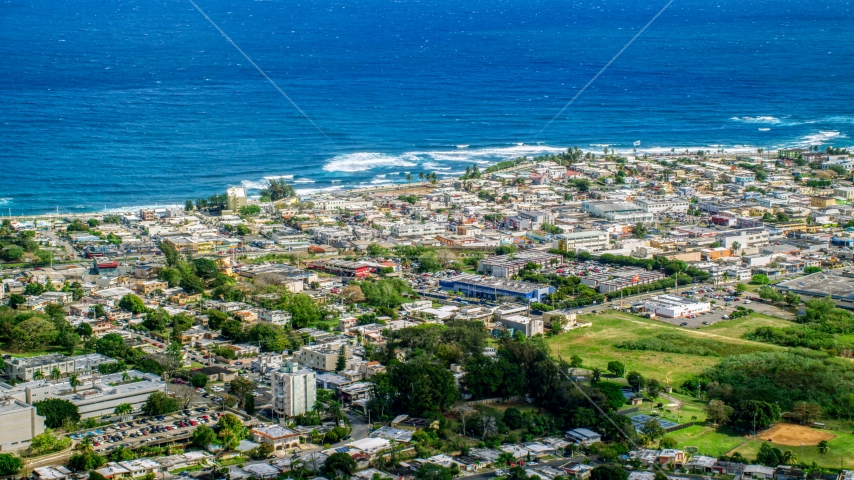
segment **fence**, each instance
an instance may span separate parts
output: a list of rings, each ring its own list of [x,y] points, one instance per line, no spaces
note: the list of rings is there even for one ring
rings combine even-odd
[[[694,424],[693,420],[692,422],[688,422],[664,429],[665,432],[669,433],[675,431],[676,431],[690,427],[694,425]]]
[[[522,403],[527,401],[523,396],[512,396],[514,397],[502,398],[492,398],[476,400],[470,400],[465,403],[472,405],[485,405],[503,403]]]

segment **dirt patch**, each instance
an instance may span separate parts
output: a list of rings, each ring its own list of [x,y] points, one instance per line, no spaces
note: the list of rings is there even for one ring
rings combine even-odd
[[[816,445],[823,440],[829,441],[837,436],[822,430],[801,425],[787,424],[779,424],[761,433],[757,437],[778,444],[791,446],[810,445]]]

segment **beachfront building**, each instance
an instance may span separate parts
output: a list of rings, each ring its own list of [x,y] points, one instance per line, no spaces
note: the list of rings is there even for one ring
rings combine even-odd
[[[238,187],[234,187],[227,189],[227,201],[228,209],[233,212],[237,212],[243,207],[247,205],[247,201],[246,192],[244,188]]]

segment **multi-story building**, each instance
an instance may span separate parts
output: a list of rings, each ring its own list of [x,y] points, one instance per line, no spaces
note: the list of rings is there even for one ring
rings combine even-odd
[[[5,373],[8,378],[15,378],[27,382],[32,380],[36,371],[40,371],[43,378],[49,378],[54,369],[58,369],[62,375],[68,375],[76,372],[76,367],[74,359],[61,354],[49,354],[40,356],[25,358],[9,358],[5,359]]]
[[[526,252],[519,252],[513,255],[503,255],[491,257],[483,260],[479,263],[478,269],[482,274],[500,277],[511,277],[517,274],[529,263],[533,263],[542,267],[563,264],[563,256],[537,251],[528,251]]]
[[[125,403],[131,404],[134,409],[139,409],[152,393],[156,391],[166,392],[166,385],[159,376],[132,370],[131,371],[99,376],[81,377],[79,386],[72,388],[66,380],[51,381],[41,380],[18,384],[13,386],[5,383],[0,383],[0,393],[8,398],[13,398],[28,404],[50,398],[57,398],[67,400],[77,406],[82,418],[92,418],[112,414],[117,405]]]
[[[854,200],[854,187],[835,187],[833,190],[833,195],[844,199],[848,201]]]
[[[300,368],[294,363],[286,362],[274,373],[272,383],[272,400],[274,413],[281,418],[286,418],[304,414],[312,409],[316,400],[316,373],[311,370]]]
[[[611,221],[629,223],[629,224],[652,222],[654,218],[652,213],[646,212],[634,203],[628,202],[592,201],[584,201],[582,204],[582,211],[596,217],[604,218]]]
[[[0,401],[0,423],[3,427],[3,434],[0,438],[0,450],[7,451],[28,448],[32,438],[44,432],[44,418],[37,415],[35,407],[16,399],[8,397]]]
[[[554,248],[566,252],[579,250],[592,251],[606,250],[610,243],[610,233],[598,230],[590,230],[556,235],[553,244]]]
[[[292,316],[289,312],[274,310],[263,310],[258,313],[258,321],[268,323],[275,325],[284,326],[290,323]]]
[[[625,288],[646,284],[650,284],[663,279],[666,275],[659,271],[648,271],[644,269],[626,267],[600,274],[586,276],[581,278],[581,282],[589,287],[598,289],[599,292],[604,294],[619,291]]]
[[[426,222],[422,223],[399,223],[391,226],[390,231],[392,234],[398,237],[412,236],[435,235],[442,233],[446,231],[444,227],[434,222]]]
[[[232,187],[227,190],[227,199],[228,209],[233,212],[237,212],[243,207],[247,205],[247,201],[246,192],[244,188],[236,187]]]
[[[543,321],[539,319],[535,319],[521,315],[513,315],[502,318],[501,322],[506,328],[515,330],[513,332],[523,332],[527,338],[535,335],[543,333]]]
[[[335,371],[338,358],[342,347],[343,347],[345,359],[349,362],[353,359],[352,347],[348,344],[342,343],[325,344],[301,347],[299,351],[294,354],[294,360],[305,366],[315,369],[325,371]]]
[[[643,211],[651,213],[683,213],[688,211],[690,205],[687,200],[675,199],[661,200],[645,198],[635,199],[634,204],[638,205]]]
[[[554,291],[554,287],[527,282],[514,281],[492,277],[481,277],[480,275],[465,274],[452,277],[440,279],[439,285],[441,289],[449,291],[462,291],[466,296],[496,300],[502,297],[515,297],[529,302],[542,300],[544,296]]]

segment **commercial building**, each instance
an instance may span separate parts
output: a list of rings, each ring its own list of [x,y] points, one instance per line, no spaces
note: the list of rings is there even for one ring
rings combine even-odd
[[[635,199],[633,203],[641,208],[644,212],[653,213],[684,213],[688,211],[690,205],[688,201],[679,199],[660,200],[645,198]]]
[[[598,230],[590,230],[556,235],[552,245],[558,250],[565,252],[573,252],[578,250],[595,251],[606,250],[610,243],[610,233]]]
[[[345,277],[363,278],[371,274],[372,267],[368,264],[364,262],[360,262],[332,259],[330,260],[318,261],[309,265],[309,267],[321,270],[325,272]]]
[[[646,212],[640,207],[634,203],[628,202],[590,201],[584,201],[582,204],[582,211],[596,217],[604,218],[611,221],[627,223],[631,224],[652,222],[654,218],[652,213]]]
[[[349,344],[341,343],[327,344],[307,346],[301,347],[299,351],[294,354],[295,361],[310,368],[329,372],[335,371],[337,362],[341,350],[343,347],[345,359],[349,362],[353,357],[352,348]]]
[[[20,400],[8,397],[0,401],[0,423],[3,429],[3,435],[0,435],[0,451],[16,450],[29,447],[31,439],[35,436],[43,433],[45,429],[43,417],[37,415],[35,407]]]
[[[259,428],[254,428],[250,430],[254,441],[257,443],[264,443],[273,447],[274,451],[289,449],[299,447],[300,441],[300,436],[297,431],[278,425],[270,425],[270,426]]]
[[[668,318],[682,318],[688,315],[694,315],[711,311],[711,304],[708,302],[699,301],[674,295],[665,294],[632,304],[632,310],[636,312],[646,312],[656,316],[660,316]]]
[[[125,372],[100,376],[80,377],[81,384],[73,389],[66,380],[53,381],[47,380],[32,381],[15,385],[0,383],[0,394],[28,404],[50,398],[64,399],[76,405],[82,418],[92,418],[112,414],[117,405],[125,403],[131,404],[134,409],[139,409],[152,393],[157,391],[166,392],[166,384],[156,375],[132,370],[127,372],[130,378],[129,382],[123,379]]]
[[[274,373],[272,383],[272,405],[274,413],[278,416],[286,418],[306,413],[312,409],[316,400],[316,373],[307,369],[302,369],[292,362],[286,362]]]
[[[5,358],[5,373],[8,378],[14,378],[26,382],[33,380],[35,372],[40,371],[43,378],[49,378],[54,369],[58,369],[62,375],[68,375],[76,372],[76,362],[71,358],[61,354],[49,354],[40,356],[26,358],[10,357]]]
[[[621,290],[625,288],[640,285],[653,283],[666,278],[665,274],[659,271],[648,271],[644,269],[626,267],[604,273],[586,276],[581,278],[581,283],[590,287],[598,289],[599,292],[605,294]]]
[[[495,300],[504,297],[514,297],[518,299],[523,299],[527,302],[541,301],[545,295],[554,292],[554,287],[527,282],[509,280],[470,274],[464,274],[452,277],[440,279],[439,284],[440,288],[447,291],[461,291],[465,296]]]
[[[390,227],[390,232],[397,237],[435,235],[445,232],[446,230],[443,226],[433,222],[425,222],[423,223],[417,223],[395,224]]]
[[[518,315],[511,315],[502,319],[501,322],[507,329],[512,329],[514,333],[517,332],[523,332],[527,338],[535,335],[543,333],[543,321],[539,319],[534,319],[526,316]]]
[[[518,253],[511,255],[506,255],[494,256],[480,261],[478,267],[478,271],[486,275],[508,278],[518,274],[528,263],[533,263],[542,267],[547,267],[553,265],[559,265],[563,263],[563,256],[537,251],[527,251]]]

